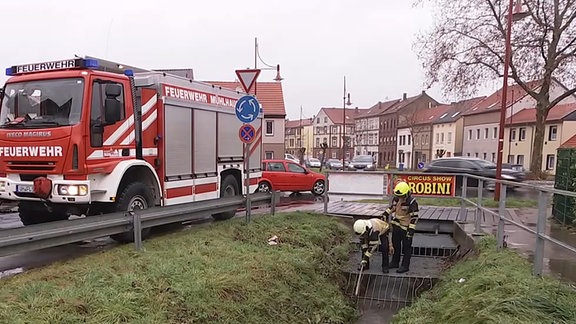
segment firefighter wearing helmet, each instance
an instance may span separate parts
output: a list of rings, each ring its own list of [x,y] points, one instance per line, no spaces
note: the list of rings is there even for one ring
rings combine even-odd
[[[370,267],[370,259],[377,250],[382,251],[382,271],[387,274],[389,270],[389,255],[393,253],[394,249],[388,234],[391,227],[386,221],[378,218],[374,218],[372,219],[362,219],[356,220],[353,226],[354,232],[359,235],[362,252],[361,262],[358,270],[368,270]]]
[[[387,221],[393,215],[390,223],[392,227],[392,243],[394,251],[390,264],[390,268],[398,268],[396,273],[404,273],[409,271],[412,252],[412,239],[414,235],[418,218],[419,209],[417,201],[411,194],[411,189],[408,183],[401,181],[395,185],[393,192],[394,196],[389,207],[384,212],[382,218]],[[401,250],[404,256],[400,265]]]

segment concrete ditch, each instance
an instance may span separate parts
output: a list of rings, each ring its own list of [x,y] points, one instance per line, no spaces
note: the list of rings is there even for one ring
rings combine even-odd
[[[432,221],[428,221],[419,230],[413,238],[413,254],[410,271],[403,274],[397,274],[393,269],[387,274],[382,273],[380,266],[381,262],[381,253],[376,254],[371,261],[371,268],[363,272],[358,282],[359,273],[357,269],[361,255],[359,241],[353,241],[354,250],[350,256],[348,268],[344,270],[344,275],[347,279],[345,293],[354,300],[361,316],[357,323],[373,324],[378,323],[390,323],[394,315],[402,308],[410,305],[424,292],[432,289],[439,280],[442,272],[473,250],[475,245],[473,238],[465,232],[460,224],[450,221],[443,221],[437,224]],[[359,283],[358,295],[354,294]]]

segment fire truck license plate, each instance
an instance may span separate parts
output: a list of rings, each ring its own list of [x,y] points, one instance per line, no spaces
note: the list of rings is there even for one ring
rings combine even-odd
[[[18,192],[27,193],[33,193],[33,186],[31,185],[17,185],[16,187],[16,191]]]

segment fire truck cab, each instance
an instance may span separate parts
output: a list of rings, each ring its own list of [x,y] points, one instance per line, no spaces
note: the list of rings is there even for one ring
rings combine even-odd
[[[10,76],[0,97],[0,200],[18,201],[20,220],[25,225],[68,219],[70,215],[90,215],[187,203],[243,194],[245,181],[249,182],[251,191],[255,191],[261,172],[261,140],[262,113],[253,124],[257,131],[256,140],[251,144],[249,161],[250,179],[245,179],[243,149],[238,133],[241,123],[234,114],[237,99],[246,94],[200,82],[168,72],[141,69],[90,57],[78,58],[13,66],[5,71]],[[131,232],[112,237],[120,241],[134,240]],[[217,220],[233,217],[235,212],[213,215]],[[143,238],[149,233],[148,229],[143,231]]]

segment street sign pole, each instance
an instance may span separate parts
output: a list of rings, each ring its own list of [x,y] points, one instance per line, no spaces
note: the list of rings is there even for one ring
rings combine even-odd
[[[245,178],[246,202],[246,223],[250,223],[251,213],[251,199],[250,194],[251,196],[250,189],[250,167],[249,158],[250,144],[245,142],[244,147],[244,170]]]

